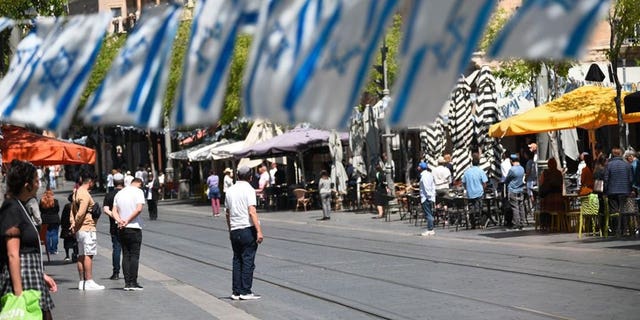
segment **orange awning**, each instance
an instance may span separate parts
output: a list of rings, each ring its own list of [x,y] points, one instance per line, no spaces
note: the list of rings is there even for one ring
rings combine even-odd
[[[95,163],[96,154],[95,150],[80,145],[41,135],[31,132],[24,128],[5,124],[2,128],[4,139],[0,140],[0,149],[2,153],[2,162],[8,163],[15,159],[29,161],[37,166],[91,164]]]

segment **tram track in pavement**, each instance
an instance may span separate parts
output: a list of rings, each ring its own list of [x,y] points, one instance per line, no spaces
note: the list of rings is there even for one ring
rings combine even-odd
[[[389,258],[398,258],[417,261],[451,265],[466,268],[480,269],[495,272],[501,272],[552,280],[558,280],[597,286],[603,286],[620,290],[640,292],[640,289],[616,284],[535,273],[502,268],[484,266],[473,264],[384,252],[335,245],[305,240],[294,240],[281,237],[270,236],[269,239],[313,246],[336,249],[381,256]],[[261,253],[259,255],[276,260],[359,278],[382,282],[391,285],[453,297],[464,300],[477,302],[497,307],[554,319],[568,319],[565,317],[528,308],[500,303],[467,295],[397,281],[374,276],[365,275],[297,260]],[[333,304],[380,319],[396,319],[403,318],[406,316],[379,309],[373,305],[364,304],[360,302],[336,297],[329,293],[320,291],[300,285],[290,284],[287,280],[264,274],[254,276],[255,280],[264,282],[280,288]],[[211,267],[230,272],[231,270],[227,263],[218,263],[188,256],[178,252],[150,244],[142,243],[145,247]],[[228,246],[213,243],[147,228],[145,231],[163,236],[176,238],[227,250]],[[227,233],[228,229],[207,225],[177,221],[171,219],[161,218],[163,222],[212,230]],[[367,241],[382,241],[363,237],[345,236],[338,236],[348,239]],[[541,258],[560,262],[577,263],[568,260],[549,258]],[[278,227],[276,228],[286,231],[292,231],[293,229]],[[463,249],[446,248],[450,250],[465,250]],[[407,245],[418,246],[418,245],[408,243]],[[629,267],[633,270],[638,270],[638,268]],[[611,267],[621,267],[616,264]],[[200,216],[190,216],[196,218]]]

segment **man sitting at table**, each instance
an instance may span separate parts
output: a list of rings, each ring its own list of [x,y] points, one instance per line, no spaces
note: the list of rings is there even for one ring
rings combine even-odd
[[[524,198],[524,181],[525,169],[520,165],[519,158],[516,154],[512,159],[512,165],[508,172],[504,182],[507,186],[509,203],[513,212],[513,229],[522,230],[525,219],[525,213],[523,204]]]
[[[479,158],[474,156],[472,160],[472,166],[465,171],[462,178],[462,182],[465,187],[467,194],[466,196],[469,202],[471,209],[470,223],[473,230],[475,229],[476,223],[476,219],[480,217],[482,206],[482,202],[484,194],[484,189],[488,180],[486,173],[479,167],[480,162]]]

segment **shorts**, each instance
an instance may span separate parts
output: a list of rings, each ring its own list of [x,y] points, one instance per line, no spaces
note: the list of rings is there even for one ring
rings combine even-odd
[[[79,231],[76,233],[76,237],[78,244],[78,255],[92,256],[97,255],[97,235],[96,231]]]

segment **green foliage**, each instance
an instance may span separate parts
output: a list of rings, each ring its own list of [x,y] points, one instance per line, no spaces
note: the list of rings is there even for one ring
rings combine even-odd
[[[228,124],[235,120],[241,113],[242,99],[242,82],[243,76],[249,57],[249,53],[251,42],[251,36],[242,34],[238,36],[234,51],[234,56],[230,67],[230,71],[224,107],[222,113],[220,121],[223,124]]]
[[[509,17],[505,9],[499,7],[493,14],[490,19],[482,39],[479,45],[479,49],[482,51],[486,51],[495,40],[497,36],[507,22]]]
[[[387,71],[388,87],[391,89],[395,81],[398,69],[397,56],[399,46],[402,39],[402,18],[400,14],[396,14],[385,38],[388,49],[387,56]],[[374,82],[377,80],[382,80],[383,76],[373,68],[372,69],[369,77],[370,81],[365,87],[363,96],[368,97],[366,96],[376,97],[380,89],[379,85]],[[375,59],[375,65],[382,65],[382,54],[379,52]]]
[[[640,7],[637,2],[637,0],[616,0],[612,5],[608,18],[611,29],[610,47],[606,54],[615,70],[617,66],[619,58],[621,58],[622,49],[625,39],[634,37],[634,33],[636,25],[640,24]],[[614,77],[617,85],[620,85],[616,75]],[[635,47],[638,43],[633,43]]]
[[[170,114],[176,99],[175,95],[182,77],[182,71],[184,64],[184,60],[188,46],[191,29],[191,20],[188,20],[180,22],[176,35],[175,41],[173,45],[172,54],[167,86],[167,92],[164,98],[164,115],[169,116]]]
[[[94,65],[86,87],[81,96],[78,111],[82,110],[91,94],[97,90],[99,86],[106,76],[111,67],[111,65],[120,50],[124,45],[126,38],[126,34],[117,34],[106,37],[103,41],[101,49]]]

